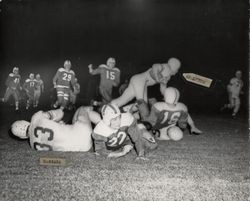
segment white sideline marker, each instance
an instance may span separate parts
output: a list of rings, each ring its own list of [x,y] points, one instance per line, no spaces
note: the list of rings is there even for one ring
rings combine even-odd
[[[203,86],[208,88],[210,87],[213,80],[209,78],[196,74],[192,73],[184,73],[182,74],[185,79],[190,82]]]

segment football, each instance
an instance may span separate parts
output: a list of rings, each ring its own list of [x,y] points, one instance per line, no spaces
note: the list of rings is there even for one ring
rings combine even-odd
[[[178,141],[182,139],[183,137],[183,133],[181,129],[178,127],[174,126],[168,129],[168,135],[170,139],[174,141]]]

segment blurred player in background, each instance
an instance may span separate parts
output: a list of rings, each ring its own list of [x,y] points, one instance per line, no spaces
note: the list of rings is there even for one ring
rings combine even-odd
[[[143,108],[148,106],[147,105],[148,101],[147,88],[148,86],[152,86],[159,83],[160,85],[160,90],[162,94],[167,84],[171,77],[177,73],[181,65],[180,61],[178,59],[174,58],[169,58],[168,63],[160,64],[153,64],[152,68],[149,69],[145,72],[138,74],[135,75],[131,78],[128,86],[122,95],[118,98],[113,100],[112,103],[120,107],[126,104],[134,98],[136,98],[136,99],[138,103],[139,111],[144,110]]]
[[[34,99],[34,107],[37,107],[38,106],[41,95],[44,91],[44,83],[40,76],[40,74],[37,74],[35,80],[35,84]]]
[[[160,132],[159,140],[172,140],[177,141],[183,138],[183,134],[182,129],[186,129],[189,124],[190,128],[190,133],[198,135],[202,133],[195,125],[194,122],[188,112],[187,106],[179,102],[179,97],[180,95],[178,89],[171,87],[169,87],[164,90],[164,102],[158,102],[154,103],[152,107],[149,115],[144,120],[148,122],[152,125],[152,130],[159,130]]]
[[[75,113],[72,122],[70,125],[60,122],[64,115],[63,110],[59,109],[45,112],[41,111],[38,112],[33,115],[30,122],[22,120],[17,121],[12,124],[11,129],[12,133],[16,136],[22,139],[29,139],[30,145],[33,149],[40,151],[81,151],[86,152],[92,149],[92,138],[91,140],[92,127],[91,122],[95,124],[101,120],[100,115],[94,111],[92,107],[80,107]]]
[[[22,89],[20,85],[21,76],[19,74],[19,69],[18,67],[14,67],[13,70],[13,72],[9,74],[7,79],[5,83],[5,84],[7,87],[6,91],[3,98],[2,97],[2,102],[6,102],[5,103],[9,100],[10,96],[13,96],[15,101],[15,109],[16,111],[19,110],[19,98],[20,100],[19,94],[20,96],[19,90],[21,90]]]
[[[227,108],[232,109],[233,109],[233,111],[232,116],[235,117],[238,112],[240,108],[241,101],[240,100],[240,94],[243,94],[242,88],[243,86],[242,76],[242,72],[239,70],[235,72],[235,77],[231,78],[231,79],[228,85],[227,84],[227,89],[229,101],[229,104],[225,104],[221,109],[221,111]]]
[[[36,82],[35,77],[33,73],[30,73],[29,78],[25,80],[24,84],[23,85],[23,89],[25,90],[27,97],[26,106],[26,110],[28,110],[31,104],[35,105],[34,101],[35,89]]]
[[[75,83],[74,87],[70,90],[70,102],[72,105],[74,109],[75,107],[77,97],[80,92],[80,83],[79,85],[78,80],[79,79],[75,78]]]
[[[119,95],[122,95],[125,90],[128,86],[129,82],[127,78],[122,85],[121,83],[121,86],[119,88]]]
[[[53,79],[53,84],[57,91],[57,100],[55,104],[54,103],[54,108],[57,108],[59,105],[62,110],[67,106],[67,105],[69,101],[70,91],[71,88],[74,88],[75,82],[75,74],[73,70],[71,70],[71,62],[68,60],[67,59],[64,63],[64,67],[58,69],[56,74]]]
[[[93,136],[95,148],[95,152],[99,154],[107,155],[109,157],[113,157],[117,158],[125,155],[131,151],[135,144],[135,149],[139,157],[144,157],[145,151],[154,149],[158,146],[153,136],[148,132],[143,124],[137,124],[137,122],[133,115],[129,113],[121,113],[119,109],[116,105],[107,104],[102,107],[102,121],[99,122],[94,129],[92,136]]]
[[[115,59],[111,57],[112,58],[108,58],[107,62],[108,63],[99,65],[99,67],[95,69],[93,69],[93,65],[91,64],[88,65],[89,71],[89,72],[91,75],[95,75],[100,74],[101,80],[100,79],[99,91],[102,97],[102,103],[96,103],[96,105],[99,104],[104,104],[109,103],[112,99],[112,95],[113,87],[117,87],[119,85],[120,81],[120,71],[116,66],[115,68],[116,62],[116,60]]]

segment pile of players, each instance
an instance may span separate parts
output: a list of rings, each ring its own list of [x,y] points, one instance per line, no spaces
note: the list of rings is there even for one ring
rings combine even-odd
[[[100,108],[95,111],[93,106],[82,106],[77,109],[72,120],[72,124],[66,124],[61,121],[64,113],[63,110],[66,106],[69,98],[69,93],[70,85],[75,86],[75,77],[74,72],[70,69],[71,65],[70,61],[65,61],[64,68],[59,68],[53,80],[54,85],[57,90],[58,99],[55,106],[61,108],[45,112],[41,111],[34,114],[30,122],[21,120],[13,123],[11,129],[13,134],[21,138],[29,138],[31,147],[37,150],[72,151],[88,151],[92,150],[95,154],[111,157],[120,157],[126,155],[134,148],[139,158],[144,158],[146,152],[154,149],[158,146],[157,140],[170,140],[177,141],[182,139],[184,130],[189,129],[190,133],[198,135],[202,133],[195,125],[189,113],[186,105],[179,102],[180,92],[175,88],[166,86],[171,77],[180,71],[181,62],[175,58],[170,58],[167,63],[159,64],[155,64],[145,72],[132,76],[127,87],[119,98],[112,99],[112,88],[120,83],[120,73],[119,69],[115,67],[115,58],[109,58],[107,64],[100,65],[97,69],[93,69],[93,65],[89,64],[89,73],[93,75],[98,74],[102,75],[99,89],[102,96],[102,101],[93,103]],[[163,97],[163,101],[158,101],[154,99],[148,102],[147,87],[159,84],[161,93]]]

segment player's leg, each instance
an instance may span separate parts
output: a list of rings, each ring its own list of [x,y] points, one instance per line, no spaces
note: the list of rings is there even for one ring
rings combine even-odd
[[[190,130],[191,134],[195,134],[198,135],[202,133],[202,131],[198,129],[195,125],[193,120],[189,114],[188,115],[187,122],[190,127]]]
[[[126,104],[134,98],[135,98],[135,94],[133,85],[131,82],[128,87],[126,89],[121,96],[111,101],[111,104],[114,104],[118,106],[119,107],[120,107]]]
[[[235,102],[232,116],[236,116],[236,115],[238,112],[239,111],[241,102],[240,103],[240,99],[237,95],[237,97],[235,97],[234,101],[235,99]]]
[[[16,111],[19,110],[19,94],[17,90],[15,90],[13,91],[13,95],[15,102],[15,109]]]
[[[112,99],[112,88],[108,88],[103,86],[100,86],[99,92],[100,92],[102,99],[102,104],[106,104],[110,102]]]
[[[12,91],[8,86],[6,90],[6,91],[2,100],[2,101],[6,103],[9,99],[10,95],[11,97]]]
[[[62,105],[64,100],[64,92],[62,88],[57,88],[57,100],[53,107],[56,108],[57,108],[57,107]]]
[[[30,91],[29,91],[25,94],[27,94],[26,106],[26,110],[28,110],[30,106],[30,105],[32,102],[32,95]]]

